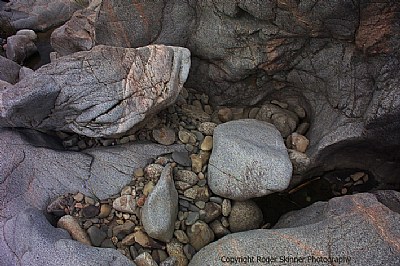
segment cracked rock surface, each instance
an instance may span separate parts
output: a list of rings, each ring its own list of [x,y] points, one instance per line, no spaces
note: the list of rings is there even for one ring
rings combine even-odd
[[[59,59],[54,62],[44,66],[13,86],[1,92],[2,103],[0,125],[7,126],[69,131],[92,137],[111,136],[122,134],[139,126],[138,124],[170,105],[175,101],[187,77],[190,66],[190,51],[184,48],[155,45],[134,49],[103,46],[97,46],[90,51],[77,53]]]
[[[332,199],[328,202],[318,202],[302,210],[290,213],[282,217],[274,229],[266,230],[256,230],[231,234],[207,246],[195,255],[189,265],[216,265],[220,263],[222,258],[254,257],[254,265],[266,265],[261,259],[276,258],[277,264],[282,257],[304,257],[304,263],[308,265],[317,265],[317,262],[308,260],[310,255],[316,259],[321,258],[348,258],[351,265],[396,265],[400,263],[400,231],[398,225],[400,221],[400,214],[388,208],[385,204],[398,202],[400,196],[399,192],[386,192],[392,195],[390,199],[381,203],[374,194],[364,193]],[[334,265],[339,262],[332,263],[327,262],[320,265]],[[294,263],[286,261],[287,266]]]
[[[134,170],[139,167],[144,167],[149,159],[165,153],[182,150],[176,144],[168,147],[155,144],[129,144],[115,147],[111,150],[107,148],[88,149],[83,153],[67,151],[61,151],[61,146],[56,140],[35,131],[25,130],[14,130],[0,129],[0,196],[1,200],[0,211],[0,256],[4,265],[25,265],[33,260],[35,265],[47,264],[54,261],[54,265],[80,265],[76,262],[80,256],[88,258],[87,265],[99,265],[99,261],[103,261],[103,265],[131,265],[129,261],[117,252],[93,249],[71,240],[67,233],[51,226],[46,219],[43,212],[50,200],[67,192],[78,191],[97,198],[104,199],[118,192],[120,188],[131,180]],[[50,259],[59,259],[59,263]]]

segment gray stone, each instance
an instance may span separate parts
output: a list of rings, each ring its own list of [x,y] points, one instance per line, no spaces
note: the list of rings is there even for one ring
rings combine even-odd
[[[288,154],[293,166],[293,173],[296,174],[302,174],[306,172],[309,168],[311,161],[309,157],[305,154],[297,151],[296,150],[288,149]]]
[[[3,103],[0,119],[0,125],[9,125],[23,127],[68,131],[92,137],[106,137],[119,135],[128,131],[134,131],[140,127],[145,120],[175,101],[186,79],[190,65],[190,51],[184,48],[159,45],[153,45],[136,49],[101,46],[97,46],[91,50],[77,53],[62,57],[55,61],[40,68],[28,79],[23,79],[11,89],[0,92]]]
[[[260,121],[249,119],[238,120],[222,124],[217,127],[214,132],[214,147],[210,159],[208,168],[209,172],[208,182],[211,190],[216,194],[229,199],[242,200],[267,195],[274,192],[281,191],[287,188],[292,174],[292,166],[284,144],[280,134],[273,125]]]
[[[145,230],[150,237],[166,242],[170,241],[172,238],[174,230],[174,224],[177,217],[178,209],[178,194],[175,188],[172,173],[171,165],[169,163],[164,169],[160,178],[160,179],[146,200],[142,210],[142,222]]]
[[[187,151],[183,151],[185,152],[173,152],[172,155],[172,159],[177,163],[185,167],[191,166],[191,161],[189,155]]]
[[[28,58],[36,52],[37,52],[37,48],[34,42],[28,36],[24,35],[14,35],[12,36],[7,38],[7,43],[6,54],[7,58],[11,60],[20,64],[21,64]]]
[[[213,231],[211,229],[205,222],[201,221],[197,221],[196,223],[190,226],[187,230],[187,234],[189,238],[190,242],[190,243],[197,251],[204,247],[208,244],[213,241],[215,236]]]
[[[61,56],[69,55],[75,52],[82,51],[87,51],[91,49],[94,45],[94,24],[96,17],[96,11],[92,9],[83,9],[75,12],[70,20],[60,27],[54,30],[51,35],[51,45],[56,52]]]
[[[88,235],[93,246],[100,247],[103,241],[106,239],[107,235],[104,231],[100,230],[99,228],[95,226],[91,226],[87,231]]]
[[[21,69],[19,71],[19,80],[21,80],[25,78],[34,73],[35,72],[31,69],[26,67],[21,67]]]
[[[116,236],[121,234],[125,236],[126,235],[131,234],[134,230],[136,226],[133,222],[128,220],[128,221],[123,224],[114,226],[112,229],[112,232],[113,236]]]
[[[137,266],[157,266],[157,264],[153,259],[151,255],[147,252],[143,252],[143,253],[137,256],[134,260]]]
[[[263,215],[261,209],[257,206],[255,202],[250,200],[246,201],[234,201],[231,212],[228,218],[230,226],[230,231],[234,232],[238,232],[261,228],[260,227],[263,221]]]
[[[185,224],[188,225],[193,225],[200,217],[200,216],[199,212],[189,212],[189,213],[186,219]]]
[[[16,35],[23,35],[29,37],[30,40],[35,41],[37,39],[37,35],[33,30],[27,29],[21,29],[16,32]]]
[[[19,78],[19,73],[21,66],[16,63],[13,61],[2,56],[0,56],[0,80],[2,80],[7,82],[11,84],[13,84],[17,82]]]
[[[231,233],[227,228],[223,226],[221,222],[218,220],[214,220],[214,221],[210,223],[210,227],[213,231],[216,237],[219,238],[220,238]]]
[[[191,185],[195,185],[198,181],[199,180],[197,176],[194,172],[186,170],[179,170],[175,175],[175,180],[177,180],[185,182]]]
[[[16,29],[31,29],[37,31],[45,31],[61,24],[69,19],[75,11],[81,8],[75,1],[53,0],[50,5],[47,0],[36,0],[33,2],[22,0],[14,0],[5,5],[9,10],[8,12],[0,11],[0,15],[10,18],[12,26]]]
[[[256,257],[264,253],[273,258],[283,256],[305,257],[305,264],[314,265],[318,263],[308,260],[310,255],[319,258],[342,258],[342,264],[360,265],[395,265],[400,264],[400,255],[399,246],[400,232],[398,225],[400,218],[399,213],[394,212],[379,202],[375,196],[367,193],[345,196],[331,199],[328,203],[324,202],[318,202],[304,209],[290,213],[282,217],[274,229],[263,229],[231,234],[209,245],[196,254],[190,263],[191,266],[202,265],[214,265],[220,263],[222,254],[227,257]],[[358,252],[361,250],[368,250],[368,252]],[[398,199],[400,193],[396,192]],[[345,263],[345,259],[350,260]]]
[[[206,213],[204,220],[207,223],[209,223],[217,218],[221,215],[222,211],[221,205],[218,204],[213,202],[207,202],[205,206],[204,210]]]
[[[153,130],[152,134],[154,138],[159,144],[166,145],[170,145],[174,143],[175,141],[175,131],[169,128],[163,127],[162,128]]]
[[[113,202],[113,208],[118,211],[124,212],[132,214],[136,214],[136,211],[137,205],[135,197],[131,195],[123,195],[123,196],[116,198]]]

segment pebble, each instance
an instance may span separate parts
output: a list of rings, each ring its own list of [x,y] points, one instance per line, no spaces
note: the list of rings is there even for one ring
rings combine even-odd
[[[193,187],[188,189],[184,192],[184,196],[190,199],[196,200],[205,201],[205,202],[209,200],[209,192],[208,187],[200,187],[196,185],[196,186]]]
[[[147,182],[143,189],[143,193],[146,197],[147,196],[153,191],[155,185],[153,181],[149,181],[148,184]]]
[[[79,202],[83,201],[84,197],[84,195],[83,194],[79,192],[80,193],[78,193],[75,195],[73,197],[75,201]]]
[[[217,124],[212,122],[204,122],[200,124],[198,128],[199,131],[206,135],[210,135],[209,136],[213,135],[214,130],[217,126]]]
[[[228,217],[231,211],[231,201],[228,199],[224,199],[222,203],[222,215],[227,217],[227,215]]]
[[[114,236],[121,235],[119,234],[127,235],[133,232],[136,226],[132,221],[127,221],[123,224],[119,225],[113,227],[112,230],[112,235]]]
[[[93,205],[89,205],[85,207],[82,210],[82,215],[86,218],[92,218],[99,214],[99,208]]]
[[[229,217],[230,231],[233,232],[237,232],[246,231],[254,229],[260,228],[263,221],[263,215],[261,210],[251,199],[246,201],[234,201],[231,212]]]
[[[244,108],[231,108],[232,116],[232,120],[235,120],[242,119],[244,115]]]
[[[177,163],[185,167],[187,167],[191,166],[191,160],[189,156],[188,152],[173,152],[172,155],[172,159]]]
[[[91,242],[93,245],[94,246],[98,247],[101,246],[102,242],[106,239],[107,235],[104,231],[100,230],[97,226],[91,226],[87,231],[88,234]]]
[[[154,129],[152,132],[153,137],[159,144],[166,145],[170,145],[174,143],[175,141],[175,131],[169,128],[163,127],[159,129]]]
[[[210,227],[213,231],[216,237],[219,238],[220,238],[227,235],[231,233],[227,228],[223,226],[221,222],[218,220],[214,220],[214,221],[210,223]]]
[[[258,113],[260,110],[260,108],[252,108],[249,113],[249,117],[250,119],[254,119],[256,118]]]
[[[132,195],[132,187],[130,186],[126,186],[123,188],[122,189],[120,194],[121,196],[126,195]]]
[[[225,108],[227,107],[220,109],[218,112],[218,119],[223,123],[227,122],[232,120],[233,118],[232,110],[229,108]]]
[[[193,172],[197,173],[201,172],[203,165],[203,161],[201,156],[197,154],[193,154],[190,156],[192,169]]]
[[[154,261],[152,257],[148,252],[145,252],[137,256],[134,260],[135,264],[138,266],[158,266],[158,264]]]
[[[189,226],[189,225],[193,225],[200,217],[200,216],[199,212],[189,212],[185,222],[185,224]]]
[[[144,176],[144,172],[143,168],[138,168],[134,170],[134,176],[138,177],[142,177]]]
[[[189,244],[185,245],[183,248],[184,254],[185,254],[187,258],[191,260],[194,255],[196,254],[196,249],[195,251],[194,247]]]
[[[186,130],[180,130],[178,134],[179,138],[180,141],[185,144],[190,144],[195,145],[196,143],[196,136],[192,133]]]
[[[195,204],[198,208],[203,209],[204,209],[206,203],[203,201],[196,201]]]
[[[95,205],[95,200],[90,197],[86,196],[85,197],[85,203],[91,205]]]
[[[219,197],[213,196],[212,198],[211,196],[209,200],[212,202],[219,203],[217,204],[222,204],[223,203],[223,199]]]
[[[355,173],[350,176],[353,181],[356,182],[362,178],[365,174],[364,172],[357,172]]]
[[[215,236],[214,233],[208,225],[204,222],[199,220],[194,224],[187,229],[187,234],[189,238],[190,242],[190,243],[197,251],[199,250],[214,240]]]
[[[185,232],[182,230],[175,230],[174,232],[174,236],[176,237],[178,241],[184,244],[185,244],[189,243],[189,239]]]
[[[207,151],[211,151],[213,146],[213,138],[210,136],[206,136],[201,144],[200,148],[202,149],[200,150]]]
[[[130,246],[134,244],[136,242],[135,238],[135,234],[133,233],[130,234],[126,236],[122,239],[121,243],[126,246]]]
[[[209,223],[217,218],[221,215],[222,209],[221,211],[221,207],[219,204],[212,202],[207,202],[205,206],[204,210],[206,213],[204,220],[207,223]]]
[[[161,266],[176,266],[178,262],[178,259],[175,257],[168,257],[168,258],[160,262],[162,263],[158,264]]]
[[[132,214],[136,214],[136,201],[134,196],[130,195],[123,195],[123,196],[116,198],[113,202],[113,208],[118,211]]]
[[[115,248],[115,246],[111,239],[105,239],[101,244],[101,246],[99,247],[106,248]]]
[[[73,217],[69,215],[64,215],[66,216],[61,217],[59,221],[57,223],[57,227],[60,228],[65,229],[70,234],[73,239],[87,245],[91,245],[91,241],[90,241],[89,237],[84,229],[82,229],[77,220]]]
[[[290,135],[291,143],[292,148],[297,151],[303,153],[305,152],[309,144],[309,140],[306,137],[295,132]]]
[[[187,266],[188,264],[188,260],[186,256],[185,255],[183,248],[183,244],[178,241],[177,239],[173,238],[170,242],[166,244],[166,247],[168,255],[177,259],[177,266]]]
[[[164,168],[162,165],[156,164],[150,164],[144,169],[144,173],[147,178],[154,181],[159,179]]]
[[[310,126],[310,124],[306,122],[301,123],[298,127],[297,126],[296,132],[301,135],[305,135],[307,132]]]
[[[188,183],[181,181],[175,181],[175,186],[178,190],[182,190],[183,191],[193,186]]]
[[[181,181],[187,183],[191,185],[195,185],[198,181],[199,180],[197,175],[193,171],[185,170],[179,170],[175,175],[175,180]]]

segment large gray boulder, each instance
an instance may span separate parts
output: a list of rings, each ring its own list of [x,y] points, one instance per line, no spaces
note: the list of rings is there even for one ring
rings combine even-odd
[[[97,46],[90,51],[77,53],[63,57],[39,69],[28,79],[24,79],[7,90],[1,92],[1,107],[0,125],[7,126],[69,131],[92,137],[116,136],[125,133],[130,130],[134,131],[144,123],[146,118],[151,117],[174,102],[183,86],[190,68],[190,52],[186,48],[172,47],[160,45],[155,45],[134,49],[103,46]]]
[[[194,256],[189,265],[193,266],[200,265],[219,265],[223,262],[235,263],[237,259],[246,259],[253,265],[277,264],[284,265],[302,264],[307,265],[334,265],[339,264],[360,265],[400,265],[400,229],[398,225],[400,221],[400,214],[390,209],[383,204],[372,194],[365,193],[332,199],[326,203],[316,203],[305,209],[290,213],[282,217],[274,229],[264,229],[231,234],[205,247]],[[400,197],[399,192],[394,192],[398,201]]]
[[[86,150],[82,153],[63,150],[58,140],[32,130],[12,130],[0,129],[0,257],[4,265],[16,265],[18,260],[23,265],[95,265],[94,261],[108,265],[106,261],[115,261],[115,265],[128,265],[122,254],[109,251],[101,251],[93,248],[83,247],[80,243],[71,240],[68,234],[50,226],[44,217],[44,213],[49,202],[60,195],[79,192],[94,198],[105,199],[119,192],[123,186],[131,181],[135,169],[144,167],[150,159],[162,154],[184,150],[181,146],[172,145],[168,147],[156,144],[144,143],[127,144],[110,148],[98,148]],[[38,264],[32,264],[29,258]],[[79,257],[80,263],[74,263]]]
[[[173,236],[175,223],[177,218],[178,210],[178,193],[175,187],[172,174],[172,169],[170,164],[164,167],[164,168],[160,178],[156,185],[146,200],[142,210],[142,224],[147,234],[151,237],[165,242],[169,242]]]
[[[74,1],[54,0],[50,1],[46,0],[10,0],[5,6],[5,11],[0,11],[0,17],[4,17],[9,19],[13,27],[18,30],[21,29],[31,29],[39,31],[44,31],[62,24],[70,18],[75,11],[83,7],[78,4],[79,1]]]
[[[252,119],[244,119],[225,123],[220,125],[215,128],[214,133],[213,151],[210,158],[208,169],[209,176],[208,180],[210,189],[216,194],[230,199],[239,200],[243,200],[263,196],[286,189],[289,184],[292,173],[292,166],[287,151],[280,133],[272,124]]]

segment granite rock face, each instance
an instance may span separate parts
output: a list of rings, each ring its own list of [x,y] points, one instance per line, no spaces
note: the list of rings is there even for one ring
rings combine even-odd
[[[230,199],[239,200],[243,200],[263,196],[268,194],[286,189],[289,184],[292,173],[292,165],[290,161],[280,133],[273,125],[268,123],[251,119],[244,119],[225,123],[216,127],[214,131],[214,138],[213,151],[210,158],[209,165],[209,187],[216,194]]]
[[[282,256],[304,258],[303,264],[311,265],[318,264],[318,261],[326,261],[325,265],[330,265],[329,259],[342,259],[342,264],[346,262],[352,265],[396,265],[400,263],[400,230],[398,226],[400,219],[400,214],[391,210],[379,201],[374,195],[367,193],[335,198],[326,203],[318,202],[304,209],[290,213],[282,217],[274,229],[264,230],[263,229],[231,234],[207,246],[195,255],[189,265],[216,265],[221,263],[221,258],[254,257],[254,265],[265,265],[267,259],[276,259],[276,263],[285,264],[280,260]],[[399,193],[395,191],[397,202],[400,197]],[[294,262],[285,261],[289,265]],[[359,252],[362,250],[368,250],[368,252]]]
[[[308,114],[313,114],[313,120],[307,136],[310,140],[310,147],[307,153],[311,161],[308,169],[318,168],[315,171],[327,171],[337,168],[366,168],[381,182],[388,184],[398,184],[399,167],[400,123],[399,80],[397,73],[400,66],[400,44],[399,17],[400,3],[393,1],[374,2],[367,0],[354,1],[346,0],[321,1],[317,3],[307,0],[293,1],[263,0],[216,1],[212,0],[200,1],[152,1],[151,5],[144,1],[128,2],[120,0],[104,0],[100,8],[100,14],[95,23],[96,44],[136,47],[154,43],[183,46],[189,48],[192,54],[192,69],[186,86],[209,93],[212,103],[220,105],[257,105],[271,99],[285,100],[289,96],[299,97]]]
[[[160,178],[153,190],[147,198],[142,210],[142,221],[144,229],[150,237],[160,240],[164,242],[168,242],[172,239],[174,231],[174,227],[178,211],[178,193],[175,187],[173,179],[171,166],[167,164],[164,168]]]
[[[79,191],[84,194],[95,198],[104,199],[119,192],[119,190],[131,180],[134,170],[145,166],[150,158],[163,154],[183,150],[180,146],[172,145],[167,147],[155,144],[127,144],[111,148],[101,148],[89,149],[84,152],[62,151],[62,147],[57,140],[32,130],[15,130],[0,129],[0,136],[0,256],[4,265],[16,265],[18,260],[23,265],[28,265],[33,259],[33,265],[72,265],[81,265],[74,260],[82,259],[88,265],[98,265],[98,261],[110,262],[110,265],[130,265],[125,258],[117,252],[106,251],[82,246],[82,244],[72,241],[67,233],[55,228],[49,224],[43,214],[49,201],[63,194]]]
[[[190,52],[184,48],[155,45],[134,49],[130,49],[102,46],[97,46],[90,51],[75,53],[69,56],[62,57],[54,62],[44,66],[38,70],[28,79],[24,79],[9,89],[1,92],[2,106],[0,121],[0,125],[7,126],[69,131],[92,137],[113,136],[132,130],[147,118],[152,116],[175,101],[186,79],[190,66]]]

